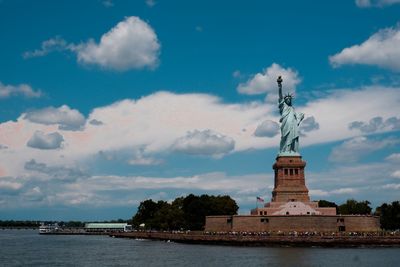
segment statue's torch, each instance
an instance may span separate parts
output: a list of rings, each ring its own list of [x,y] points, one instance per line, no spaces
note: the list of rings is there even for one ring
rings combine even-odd
[[[280,75],[277,80],[278,85],[281,85],[283,81],[282,77]]]

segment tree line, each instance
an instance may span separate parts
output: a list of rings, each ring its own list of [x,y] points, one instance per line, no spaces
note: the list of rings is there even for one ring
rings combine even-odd
[[[146,229],[165,230],[202,230],[205,223],[205,216],[214,215],[233,215],[237,214],[238,206],[235,201],[231,197],[226,195],[222,196],[212,196],[204,194],[200,196],[191,194],[185,197],[179,197],[170,203],[161,200],[156,202],[151,199],[141,202],[136,213],[132,219],[132,223],[135,228],[141,227]]]
[[[23,220],[0,220],[0,228],[35,228],[39,227],[41,223],[48,224],[58,224],[59,227],[66,228],[80,228],[84,227],[87,222],[81,221],[43,221]],[[125,223],[129,222],[129,220],[119,219],[115,220],[105,221],[93,221],[93,223]]]
[[[380,217],[381,228],[385,230],[400,230],[400,201],[395,201],[389,204],[385,203],[375,209],[374,213],[372,213],[371,203],[367,200],[361,201],[357,201],[353,199],[349,199],[344,203],[338,206],[336,203],[323,200],[318,200],[319,207],[336,207],[337,214],[348,215],[352,214],[367,215],[374,215]]]
[[[24,220],[0,220],[0,228],[34,228],[39,227],[40,223],[41,222],[36,221]]]
[[[348,215],[352,214],[367,215],[371,214],[372,209],[370,206],[371,203],[367,200],[363,201],[357,201],[353,199],[349,199],[344,203],[340,205],[337,205],[336,203],[325,200],[319,200],[318,202],[318,206],[321,207],[334,207],[336,208],[336,212],[337,214]]]

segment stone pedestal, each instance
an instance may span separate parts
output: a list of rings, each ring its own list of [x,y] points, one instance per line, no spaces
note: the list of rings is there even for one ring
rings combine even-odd
[[[296,201],[303,202],[309,202],[310,200],[308,193],[308,190],[305,184],[305,180],[304,169],[306,165],[306,162],[302,160],[301,156],[278,156],[274,165],[273,166],[275,173],[275,186],[272,193],[272,202],[292,202]]]
[[[276,159],[276,161],[273,166],[275,174],[274,188],[272,192],[272,201],[266,204],[261,208],[256,208],[251,211],[251,215],[260,215],[264,216],[269,215],[275,216],[288,215],[336,215],[336,208],[320,208],[317,202],[310,201],[309,192],[305,184],[305,174],[304,169],[306,165],[306,162],[302,160],[301,155],[279,155]]]

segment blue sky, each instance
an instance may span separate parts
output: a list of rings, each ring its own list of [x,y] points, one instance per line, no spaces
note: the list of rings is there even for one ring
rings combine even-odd
[[[397,0],[318,1],[125,1],[121,0],[65,1],[21,1],[2,0],[0,4],[0,145],[0,219],[71,219],[94,220],[132,217],[139,202],[147,198],[169,200],[191,193],[228,194],[236,199],[244,215],[254,206],[256,195],[270,199],[273,183],[272,165],[276,157],[279,141],[276,76],[283,75],[284,92],[295,92],[295,109],[306,114],[302,127],[301,152],[307,162],[306,179],[312,200],[325,199],[341,203],[350,198],[372,201],[373,206],[400,199],[400,75],[400,5]]]

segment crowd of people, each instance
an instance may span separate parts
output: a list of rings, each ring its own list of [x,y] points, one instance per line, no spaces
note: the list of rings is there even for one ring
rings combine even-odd
[[[242,236],[292,236],[296,237],[298,236],[302,237],[313,236],[333,236],[331,237],[338,236],[368,236],[372,237],[377,236],[375,237],[382,236],[400,236],[400,229],[395,231],[386,231],[364,232],[327,232],[307,231],[301,232],[303,231],[291,231],[287,232],[279,231],[275,232],[275,231],[250,232],[246,231],[240,232],[225,232],[221,231],[217,232],[213,232],[205,231],[204,234],[207,235],[219,235]]]

